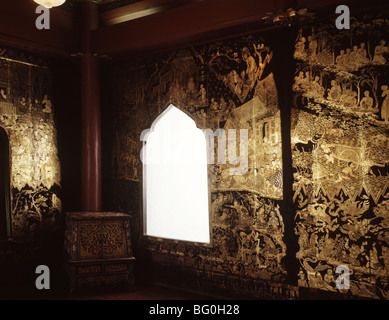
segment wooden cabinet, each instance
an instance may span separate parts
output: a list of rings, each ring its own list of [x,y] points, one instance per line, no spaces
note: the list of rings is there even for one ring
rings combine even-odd
[[[130,217],[124,213],[102,212],[91,213],[89,212],[72,212],[66,214],[65,243],[64,242],[65,254],[65,268],[69,277],[71,294],[76,287],[118,283],[123,282],[127,284],[130,291],[134,285],[133,266],[135,259],[132,255],[132,251],[130,231]]]

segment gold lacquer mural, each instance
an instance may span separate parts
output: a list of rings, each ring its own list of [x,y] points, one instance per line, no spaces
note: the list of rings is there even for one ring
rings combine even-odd
[[[297,210],[295,218],[299,249],[297,256],[300,263],[299,285],[332,291],[336,291],[337,267],[344,264],[349,270],[349,289],[338,291],[374,298],[388,298],[389,256],[389,177],[389,154],[388,89],[389,53],[386,41],[389,29],[388,20],[382,19],[361,22],[354,21],[349,31],[340,31],[329,25],[313,28],[301,29],[296,42],[294,55],[297,65],[293,89],[295,105],[292,114],[291,138],[292,144],[294,202]]]
[[[114,115],[114,124],[116,139],[113,156],[119,207],[134,210],[134,243],[151,252],[152,260],[160,266],[169,265],[195,274],[197,283],[211,283],[221,288],[232,287],[234,292],[259,292],[264,284],[250,286],[247,282],[262,280],[285,287],[289,276],[298,276],[297,289],[307,287],[321,289],[334,294],[341,293],[374,298],[388,298],[389,262],[388,214],[389,210],[389,142],[388,95],[389,47],[386,41],[389,28],[386,19],[372,19],[362,22],[353,21],[351,30],[339,30],[332,24],[301,29],[297,35],[294,54],[296,69],[292,92],[293,104],[291,112],[291,149],[293,180],[294,223],[285,225],[283,220],[291,211],[284,206],[281,126],[277,87],[272,73],[273,51],[261,37],[253,36],[184,49],[127,63],[118,63],[112,68]],[[211,245],[203,246],[157,239],[142,239],[142,217],[139,199],[128,203],[128,190],[139,190],[141,163],[134,167],[131,153],[140,152],[141,144],[135,140],[169,104],[173,104],[193,118],[199,128],[210,130],[214,145],[214,162],[209,163]],[[234,163],[219,161],[219,151],[228,150],[231,146],[248,155],[241,175],[230,174]],[[286,255],[287,248],[296,246],[297,273],[285,265],[292,257]],[[338,289],[339,267],[349,271],[348,289]],[[247,131],[247,149],[240,147],[239,140]],[[234,129],[237,134],[231,142],[228,137]]]
[[[61,209],[61,202],[58,195],[60,182],[60,166],[57,151],[56,131],[53,116],[53,112],[51,99],[50,74],[47,67],[31,63],[32,59],[28,59],[14,52],[3,49],[0,58],[0,125],[7,132],[10,145],[11,198],[11,226],[13,238],[24,238],[36,235],[44,228],[49,227],[55,223]]]
[[[281,133],[277,91],[273,75],[269,70],[273,54],[262,38],[250,37],[237,40],[227,41],[180,50],[163,55],[147,57],[131,63],[118,63],[112,70],[115,129],[116,140],[113,160],[116,179],[141,182],[141,164],[138,160],[141,146],[140,135],[170,103],[179,108],[193,118],[199,128],[215,133],[207,138],[214,139],[214,161],[209,163],[211,246],[197,246],[190,243],[179,243],[166,240],[149,239],[142,242],[142,247],[151,250],[154,261],[181,266],[185,268],[203,270],[202,279],[210,279],[217,274],[244,276],[248,278],[270,280],[284,283],[286,272],[283,261],[286,254],[286,247],[283,241],[284,225],[279,202],[283,197]],[[243,152],[239,142],[243,135],[241,130],[247,133],[247,161],[242,167],[242,174],[231,175],[229,170],[238,167],[227,155],[224,163],[218,156],[219,143],[217,130],[225,131],[227,141],[223,147],[226,154],[231,145],[227,137],[231,131],[236,132],[233,143],[236,147],[236,153]],[[132,219],[137,222],[134,242],[141,241],[141,211]],[[124,190],[117,190],[123,197],[118,203],[124,203],[126,196]],[[133,202],[131,208],[141,207]]]

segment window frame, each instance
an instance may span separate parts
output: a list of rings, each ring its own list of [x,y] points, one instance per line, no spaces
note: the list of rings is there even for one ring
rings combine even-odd
[[[4,204],[5,208],[4,217],[0,217],[6,224],[5,229],[5,238],[0,240],[10,239],[12,236],[12,197],[11,186],[12,182],[11,177],[12,173],[11,160],[11,151],[10,138],[8,133],[4,127],[0,126],[0,147],[4,146],[7,150],[6,154],[4,158],[4,168],[0,168],[0,170],[4,170],[4,181],[0,181],[0,183],[4,183]]]
[[[154,243],[159,243],[163,242],[171,245],[176,244],[190,245],[198,247],[212,248],[213,246],[212,230],[213,220],[213,213],[211,205],[212,203],[212,195],[210,181],[210,176],[211,172],[210,168],[213,164],[207,164],[207,174],[208,208],[208,222],[209,242],[199,242],[195,241],[178,239],[155,236],[146,234],[146,230],[147,214],[145,209],[146,193],[146,181],[144,181],[144,166],[141,160],[140,179],[139,189],[140,199],[139,198],[141,218],[140,221],[140,238],[141,242]],[[190,113],[183,109],[177,104],[169,103],[148,126],[149,129],[152,130],[152,125],[160,119],[170,108],[174,107],[183,112],[194,121],[198,129],[205,130],[205,129],[197,123]],[[141,141],[141,151],[146,144],[146,141]],[[207,147],[207,159],[209,151]]]

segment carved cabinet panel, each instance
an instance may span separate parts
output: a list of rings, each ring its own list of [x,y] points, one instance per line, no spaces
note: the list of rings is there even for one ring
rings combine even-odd
[[[70,279],[70,290],[83,285],[112,284],[121,281],[127,282],[130,290],[133,286],[133,263],[135,259],[132,254],[129,216],[121,213],[117,213],[99,212],[95,213],[79,212],[66,213],[65,243],[64,244],[66,262],[65,260],[66,269]]]
[[[126,236],[123,231],[124,223],[123,221],[105,221],[101,220],[99,221],[84,221],[79,223],[79,234],[78,253],[80,259],[112,258],[116,258],[125,257],[127,253]]]

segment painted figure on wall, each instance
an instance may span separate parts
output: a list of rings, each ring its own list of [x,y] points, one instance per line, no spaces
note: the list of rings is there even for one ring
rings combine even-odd
[[[385,40],[380,40],[380,41],[379,45],[376,46],[374,50],[374,55],[372,63],[378,65],[384,65],[386,62],[386,60],[383,54],[388,52],[388,47]]]
[[[34,59],[23,55],[19,57],[15,51],[11,57],[13,62],[0,62],[0,82],[8,84],[0,94],[3,99],[0,98],[0,125],[7,133],[9,137],[11,160],[11,211],[12,237],[16,239],[29,239],[38,235],[43,230],[53,228],[58,220],[61,210],[61,202],[59,194],[61,175],[58,155],[55,124],[53,118],[53,107],[49,97],[51,92],[48,69],[31,63]]]
[[[331,26],[324,26],[316,30],[302,29],[296,42],[301,42],[302,37],[315,36],[322,44],[317,47],[316,59],[310,59],[302,53],[301,46],[296,44],[295,58],[298,63],[294,87],[295,103],[292,113],[291,141],[294,176],[294,203],[296,207],[296,234],[299,239],[299,250],[296,255],[300,262],[299,285],[335,291],[334,274],[338,265],[346,265],[350,270],[350,290],[352,294],[370,297],[387,297],[387,289],[379,284],[389,277],[388,267],[389,259],[387,252],[389,245],[386,227],[389,220],[388,211],[383,211],[389,200],[389,154],[388,99],[387,59],[388,47],[378,31],[375,38],[368,35],[366,29],[351,29],[349,33],[332,32]],[[389,23],[386,19],[383,23],[375,20],[372,24],[374,28],[382,28],[383,32],[389,32]],[[319,57],[321,52],[326,52],[336,58],[325,63]]]

